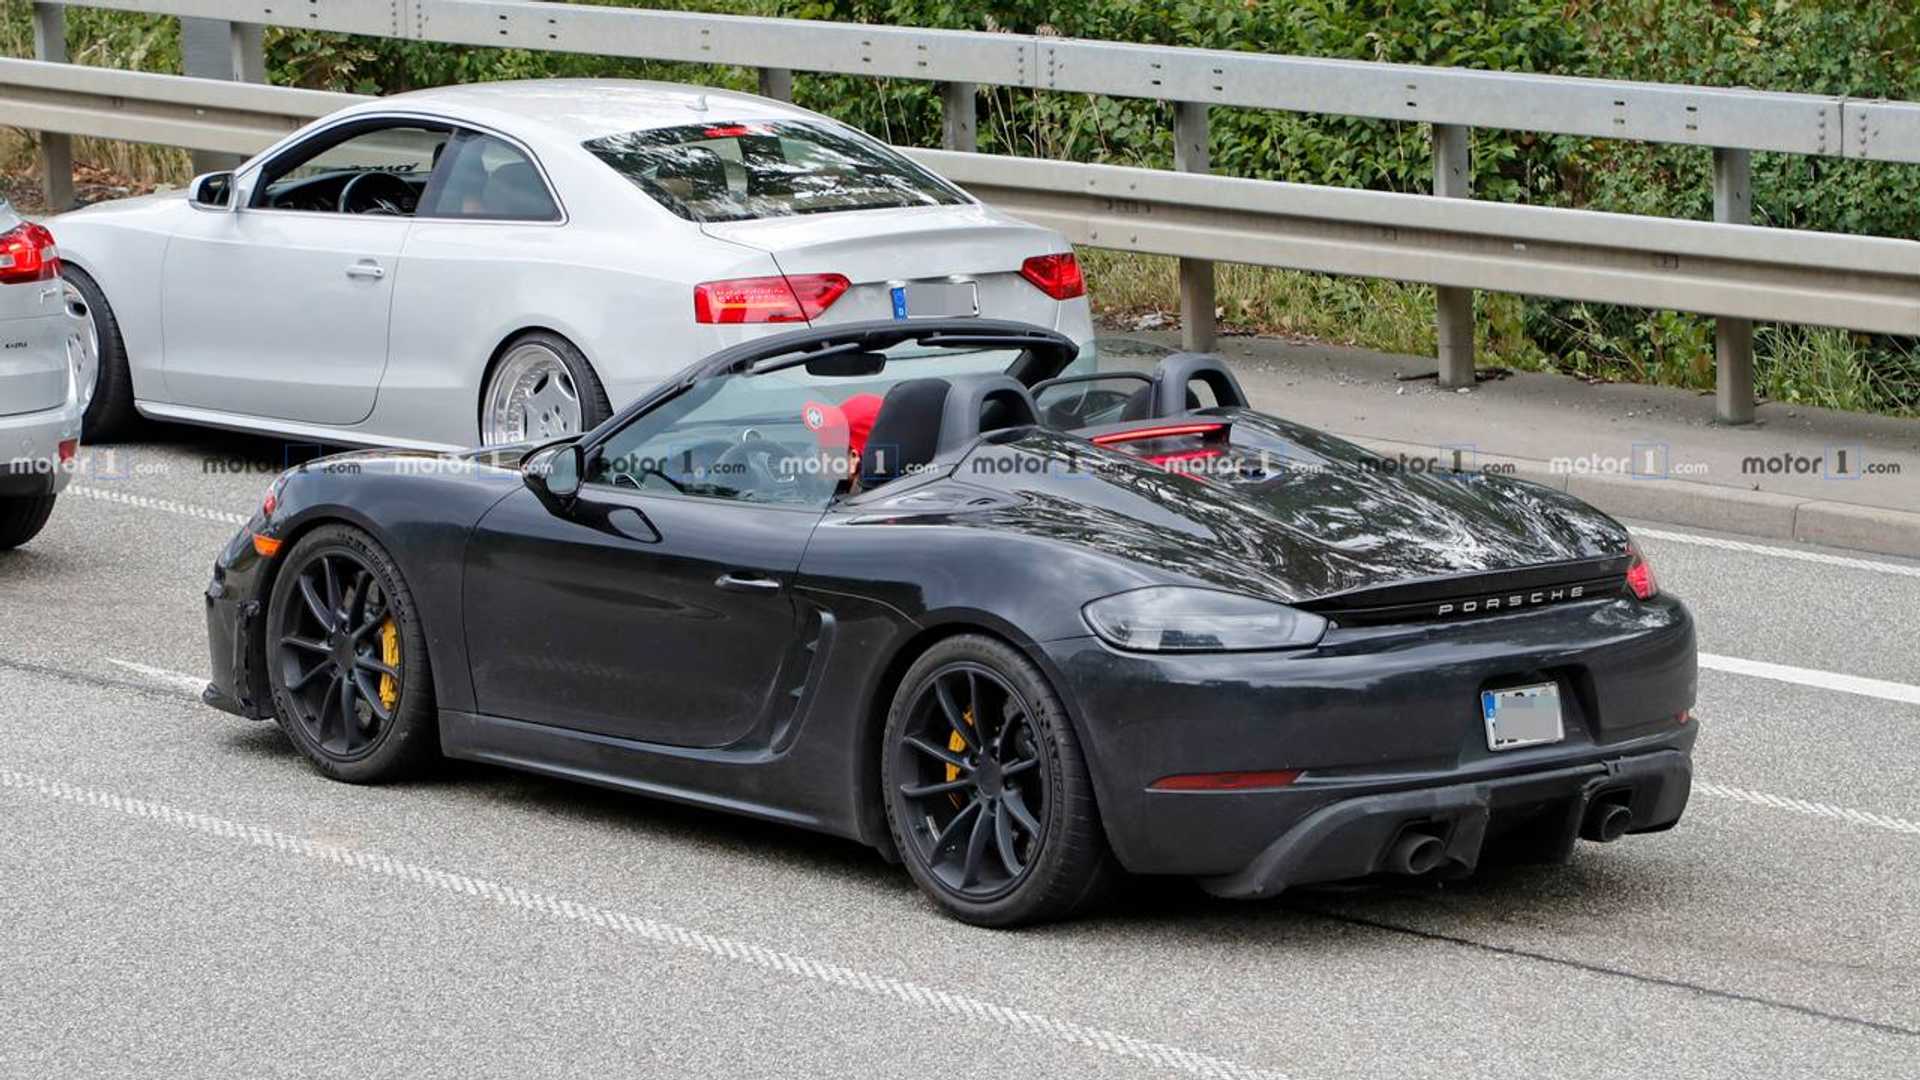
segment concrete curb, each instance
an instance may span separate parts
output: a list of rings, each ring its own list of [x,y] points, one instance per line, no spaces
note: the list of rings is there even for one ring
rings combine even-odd
[[[1493,465],[1511,469],[1511,475],[1565,491],[1614,516],[1765,538],[1808,543],[1920,559],[1920,513],[1749,490],[1694,481],[1595,474],[1571,474],[1553,469],[1547,461],[1478,453],[1474,460],[1478,467]],[[1451,448],[1343,435],[1346,439],[1383,454],[1448,460]]]

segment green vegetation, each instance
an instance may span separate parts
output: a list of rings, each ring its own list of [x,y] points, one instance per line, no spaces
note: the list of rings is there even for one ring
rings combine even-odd
[[[1920,7],[1856,0],[1092,0],[1074,5],[1024,0],[693,0],[629,5],[1044,34],[1333,57],[1903,99],[1920,94]],[[1492,131],[1475,132],[1476,190],[1481,198],[1700,219],[1711,215],[1709,150]],[[1493,295],[1480,300],[1484,362],[1699,388],[1712,386],[1712,324],[1698,316]],[[276,83],[374,93],[480,79],[580,75],[662,78],[752,89],[751,71],[269,30],[269,75]],[[1214,112],[1214,167],[1233,175],[1412,192],[1427,190],[1432,175],[1428,135],[1423,125],[1222,108]],[[1432,353],[1432,297],[1426,288],[1246,267],[1222,267],[1220,297],[1229,326],[1318,337],[1392,351]],[[1171,161],[1169,105],[998,88],[982,90],[981,134],[988,151],[1160,166]],[[1920,415],[1920,356],[1909,341],[1767,325],[1758,332],[1761,389],[1772,398],[1850,409]],[[1764,225],[1920,238],[1919,169],[1901,166],[1760,153],[1754,163],[1755,217]],[[798,101],[902,144],[937,144],[941,105],[930,83],[803,74],[795,81]],[[154,70],[178,70],[178,34],[169,19],[72,7],[69,38],[77,61]],[[1171,261],[1101,251],[1087,256],[1097,304],[1120,313],[1173,305]],[[82,159],[139,177],[177,179],[185,164],[178,151],[83,145]],[[5,0],[0,53],[30,55],[27,2]]]

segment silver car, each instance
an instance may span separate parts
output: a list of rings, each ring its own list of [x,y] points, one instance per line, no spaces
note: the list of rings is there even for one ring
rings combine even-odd
[[[51,234],[43,225],[21,220],[5,202],[0,200],[0,551],[17,547],[36,536],[49,518],[57,495],[65,488],[78,447],[87,389],[95,384],[97,343],[85,303],[78,291],[61,279],[58,252]]]

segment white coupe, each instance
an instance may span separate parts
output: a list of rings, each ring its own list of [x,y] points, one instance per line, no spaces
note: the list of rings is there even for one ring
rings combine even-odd
[[[87,439],[111,438],[139,415],[331,443],[447,448],[517,442],[582,431],[688,362],[755,334],[851,320],[982,315],[1052,327],[1083,343],[1093,336],[1081,272],[1064,237],[997,212],[881,143],[824,116],[761,97],[658,83],[554,80],[450,87],[398,95],[346,109],[294,133],[231,172],[199,176],[186,191],[102,204],[56,218],[63,262],[96,320],[101,360],[86,419]]]

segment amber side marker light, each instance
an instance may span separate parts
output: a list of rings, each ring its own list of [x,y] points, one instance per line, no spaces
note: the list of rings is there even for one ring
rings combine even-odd
[[[252,534],[252,545],[257,554],[264,558],[270,559],[276,556],[282,545],[281,540],[258,534]]]
[[[1278,788],[1290,785],[1302,775],[1302,770],[1279,770],[1274,771],[1236,772],[1172,775],[1156,781],[1150,785],[1150,790],[1191,792],[1202,791],[1237,791]]]

